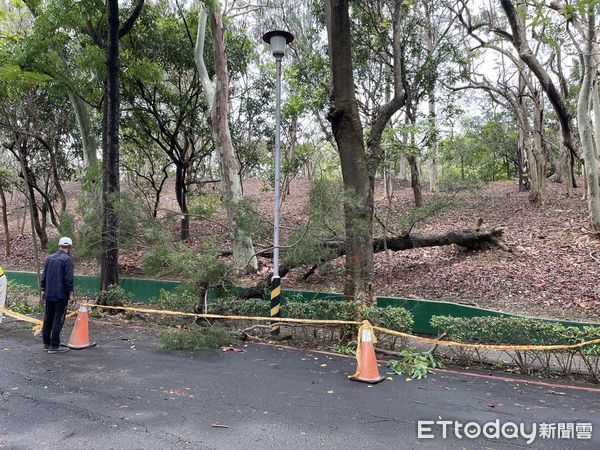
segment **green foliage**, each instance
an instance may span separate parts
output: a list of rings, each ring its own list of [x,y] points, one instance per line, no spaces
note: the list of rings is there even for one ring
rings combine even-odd
[[[312,300],[310,301],[286,301],[282,308],[282,316],[293,318],[315,320],[342,320],[349,321],[356,320],[359,309],[359,304],[355,302],[324,300]]]
[[[164,310],[187,312],[193,313],[198,303],[198,298],[190,291],[180,287],[171,293],[161,289],[158,299],[154,299],[150,302],[153,308]]]
[[[361,313],[361,318],[368,320],[373,325],[397,331],[407,332],[413,329],[414,319],[412,314],[406,309],[399,307],[388,307],[366,306]]]
[[[75,232],[75,221],[73,216],[69,212],[65,211],[59,217],[59,221],[58,236],[55,237],[48,240],[48,245],[46,249],[50,254],[54,253],[58,248],[58,242],[60,237],[67,236],[72,238],[76,235]],[[76,245],[76,242],[73,243]]]
[[[441,362],[437,361],[431,353],[422,353],[406,350],[401,352],[400,353],[401,360],[390,360],[387,365],[392,371],[399,375],[406,374],[413,379],[423,379],[430,373],[432,373],[431,369],[444,367]]]
[[[468,318],[445,316],[432,316],[431,325],[440,331],[446,333],[450,339],[460,342],[494,344],[529,345],[566,345],[581,342],[581,329],[574,327],[566,327],[559,323],[549,322],[530,318],[508,317],[480,317]]]
[[[26,304],[29,298],[35,295],[37,295],[37,291],[28,286],[19,284],[14,281],[9,279],[7,283],[7,301],[14,305],[21,304]]]
[[[341,343],[334,345],[334,348],[335,352],[345,355],[349,355],[354,356],[356,355],[356,349],[345,345]]]
[[[28,303],[20,302],[16,302],[12,304],[10,309],[16,313],[23,314],[28,314],[32,312],[32,307],[27,304]]]
[[[465,183],[486,182],[509,179],[516,175],[516,168],[514,160],[515,150],[517,146],[515,125],[512,117],[498,114],[482,120],[470,119],[465,119],[462,125],[463,131],[450,138],[440,142],[440,150],[444,167],[442,182],[448,184],[459,182]]]
[[[185,330],[164,330],[159,335],[159,348],[167,350],[174,350],[197,351],[212,348],[218,348],[236,343],[237,339],[229,330],[220,327],[214,326],[203,328],[196,327]]]
[[[330,300],[322,300],[300,301],[288,300],[282,303],[281,312],[282,317],[313,320],[328,320],[355,321],[358,317],[369,320],[373,325],[388,328],[393,330],[406,332],[411,330],[413,325],[413,315],[404,308],[368,306],[362,309],[358,302]],[[239,300],[218,298],[209,303],[209,312],[213,314],[270,317],[270,302],[260,299]]]
[[[336,251],[326,245],[327,241],[343,239],[344,234],[343,211],[343,206],[345,198],[342,182],[319,179],[312,183],[307,204],[304,213],[310,217],[310,223],[307,230],[302,229],[293,233],[288,242],[295,243],[302,239],[299,243],[285,252],[286,261],[292,266],[315,264],[333,259]]]
[[[204,240],[201,251],[194,250],[179,242],[173,242],[168,233],[155,227],[147,230],[145,238],[149,245],[147,250],[142,257],[142,265],[146,273],[153,276],[177,276],[182,278],[183,286],[193,292],[197,292],[199,287],[215,289],[217,294],[221,295],[228,292],[233,288],[232,279],[232,266],[220,259],[220,254],[214,242],[209,239]]]
[[[221,197],[211,192],[203,192],[202,195],[191,197],[189,203],[189,210],[190,214],[201,220],[209,219],[212,218],[220,206],[222,206],[222,202]]]
[[[132,294],[128,293],[119,286],[111,286],[106,290],[101,291],[99,295],[97,300],[99,304],[109,306],[117,306],[122,307],[127,305],[131,303],[132,299]]]
[[[448,335],[449,339],[457,342],[508,345],[572,345],[600,338],[600,327],[586,327],[582,328],[529,318],[509,317],[485,317],[465,318],[445,316],[433,316],[430,324]],[[507,351],[506,354],[521,371],[528,373],[539,371],[546,373],[554,372],[558,369],[563,375],[570,375],[574,369],[574,359],[577,354],[581,357],[590,375],[600,383],[600,344],[583,346],[581,349],[527,350]],[[470,364],[476,359],[482,360],[481,352],[477,350],[456,348],[449,349],[456,354],[463,363]]]

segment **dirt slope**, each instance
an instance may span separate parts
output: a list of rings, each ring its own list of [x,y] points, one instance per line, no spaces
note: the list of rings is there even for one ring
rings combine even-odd
[[[515,255],[495,249],[478,252],[467,252],[453,246],[412,250],[375,256],[376,274],[375,292],[379,295],[441,299],[535,316],[592,321],[600,321],[600,242],[587,234],[586,205],[580,188],[571,199],[564,196],[562,185],[550,184],[547,203],[539,206],[530,206],[526,193],[518,193],[515,183],[492,183],[481,191],[460,196],[456,205],[439,213],[428,221],[415,227],[414,233],[440,233],[453,229],[472,228],[479,217],[484,220],[484,226],[504,228],[506,242],[519,250]],[[3,245],[0,251],[0,263],[7,269],[34,270],[34,260],[28,221],[23,227],[23,200],[15,196],[10,199],[11,257],[5,258]],[[294,270],[285,280],[285,286],[312,290],[341,291],[343,258],[334,263],[336,270],[325,275],[318,272],[306,282],[301,281],[302,269]],[[308,183],[296,180],[283,207],[282,226],[287,227],[299,226],[304,221],[303,208],[308,190]],[[215,220],[192,223],[190,245],[196,246],[208,237],[214,238],[222,249],[228,249],[224,217],[221,213]],[[254,206],[264,217],[266,226],[273,216],[273,194],[260,180],[245,180],[245,195],[252,197]],[[412,207],[412,192],[400,183],[396,188],[392,217],[404,214]],[[140,252],[123,252],[121,263],[123,273],[136,276],[143,275],[139,265]],[[166,210],[178,210],[172,186],[168,186],[161,207]],[[70,183],[66,189],[69,200],[69,209],[73,211],[79,190],[77,183]],[[79,273],[93,274],[98,273],[94,262],[79,261],[76,268]],[[382,214],[386,208],[381,185],[377,185],[378,214]],[[268,273],[270,260],[262,260],[259,275]],[[270,246],[267,239],[257,242],[257,248]],[[255,281],[251,276],[241,280],[245,285]],[[173,221],[172,228],[176,237],[178,224]]]

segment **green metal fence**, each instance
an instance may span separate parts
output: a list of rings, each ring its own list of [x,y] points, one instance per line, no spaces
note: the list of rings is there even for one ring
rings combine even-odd
[[[379,307],[404,307],[414,315],[414,323],[413,332],[423,334],[433,334],[437,332],[430,324],[431,317],[435,315],[446,315],[456,317],[479,317],[483,316],[524,317],[518,315],[444,301],[386,297],[380,297],[376,299]],[[159,296],[161,290],[172,292],[180,285],[179,281],[132,278],[121,278],[121,287],[132,296],[135,301],[147,302]],[[342,294],[307,291],[284,290],[282,294],[282,302],[291,299],[302,301],[323,300],[344,300]],[[84,276],[75,276],[75,292],[94,296],[99,293],[100,281],[98,277]],[[36,274],[31,272],[12,272],[6,272],[8,278],[20,284],[35,288],[38,284]],[[560,323],[567,326],[599,325],[588,323],[563,321],[544,319],[545,320]]]

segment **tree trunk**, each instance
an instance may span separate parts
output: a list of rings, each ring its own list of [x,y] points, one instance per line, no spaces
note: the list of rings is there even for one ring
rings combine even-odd
[[[106,53],[107,82],[106,87],[106,144],[103,150],[103,181],[102,198],[103,208],[101,286],[104,291],[111,286],[118,285],[119,280],[118,267],[119,239],[119,220],[115,208],[115,203],[119,200],[120,191],[119,168],[119,122],[120,106],[119,77],[119,13],[118,0],[107,0],[107,9],[108,29]]]
[[[11,255],[10,250],[10,238],[8,221],[7,210],[7,203],[5,193],[0,180],[0,205],[2,213],[2,220],[4,232],[5,250],[5,257],[9,257]]]
[[[213,39],[213,50],[216,74],[216,88],[211,118],[211,128],[215,147],[220,156],[222,188],[228,219],[229,227],[233,235],[233,252],[236,266],[244,270],[256,270],[258,265],[249,231],[245,230],[241,222],[242,215],[241,204],[242,199],[241,180],[239,173],[239,163],[234,152],[228,121],[229,99],[229,79],[223,30],[222,19],[219,11],[211,11],[211,27]]]
[[[69,98],[75,114],[82,144],[84,166],[86,169],[98,163],[97,154],[97,148],[98,146],[96,137],[92,129],[90,117],[90,113],[88,107],[82,99],[74,92],[69,92]]]
[[[239,174],[239,163],[234,152],[228,120],[229,102],[229,79],[221,13],[219,3],[215,1],[210,3],[210,23],[212,34],[213,52],[215,68],[215,87],[209,77],[206,68],[204,60],[204,41],[206,22],[206,10],[200,4],[200,15],[195,53],[195,60],[208,102],[210,114],[209,122],[216,151],[219,157],[221,172],[221,188],[227,214],[229,227],[233,242],[233,253],[236,267],[246,271],[253,271],[259,268],[251,237],[248,231],[243,229],[242,220],[243,212],[241,208],[242,195],[241,178]]]
[[[50,156],[51,162],[51,170],[53,183],[60,201],[60,208],[58,214],[61,215],[66,211],[67,203],[66,196],[62,187],[60,181],[58,170],[58,157],[57,152],[48,148]]]
[[[35,231],[40,240],[40,245],[42,249],[47,249],[48,239],[45,223],[45,217],[40,217],[35,198],[35,193],[33,185],[34,176],[26,160],[26,153],[23,149],[24,143],[17,143],[19,158],[21,166],[21,171],[25,186],[25,194],[28,204],[32,228],[32,233]]]
[[[545,199],[546,169],[546,160],[543,148],[543,142],[544,124],[542,107],[538,101],[540,100],[538,96],[534,96],[533,134],[532,145],[528,147],[531,149],[529,155],[531,175],[531,188],[529,196],[530,203],[543,203]]]
[[[343,181],[347,192],[344,207],[345,218],[346,250],[344,295],[363,303],[373,302],[372,284],[373,278],[372,224],[373,210],[373,195],[368,172],[368,164],[365,151],[363,131],[355,95],[352,58],[349,9],[349,0],[329,0],[328,34],[329,38],[333,87],[332,92],[332,106],[328,115],[340,156]]]
[[[403,154],[399,154],[398,159],[398,181],[404,181],[402,182],[408,181],[407,176],[407,171],[408,161],[405,155]]]
[[[595,108],[600,107],[600,101],[597,97],[597,90],[592,89],[592,82],[597,80],[596,71],[592,64],[592,57],[595,23],[595,18],[592,7],[589,7],[587,22],[588,30],[586,54],[582,55],[583,65],[582,69],[583,77],[583,81],[580,89],[577,107],[577,119],[579,127],[579,132],[583,150],[583,157],[585,165],[585,177],[587,184],[587,197],[589,213],[591,224],[594,231],[600,232],[600,167],[596,150],[589,112],[589,101],[590,95],[594,95],[593,102]],[[597,135],[595,139],[600,139]]]
[[[560,124],[562,140],[565,146],[572,155],[577,155],[577,152],[572,133],[573,131],[571,114],[564,98],[556,87],[548,73],[536,57],[531,49],[527,40],[526,31],[523,18],[517,11],[513,4],[513,0],[500,0],[501,5],[507,17],[512,33],[510,39],[520,58],[529,68],[538,80],[553,107]],[[525,7],[523,0],[518,0],[518,5]]]
[[[186,175],[187,171],[185,166],[181,164],[176,164],[175,192],[177,201],[182,215],[180,221],[181,225],[180,234],[180,239],[183,241],[188,240],[190,235],[189,224],[189,212],[187,204],[187,192]]]
[[[455,245],[471,250],[477,250],[489,246],[495,246],[507,251],[513,251],[502,241],[503,229],[493,229],[486,232],[471,230],[455,230],[440,234],[428,235],[414,235],[398,236],[391,238],[374,238],[370,244],[372,253],[381,253],[387,249],[393,251],[403,251],[416,248]],[[235,296],[240,299],[257,298],[262,298],[269,285],[270,274],[255,286],[245,289]],[[335,250],[336,257],[348,256],[346,242],[327,242],[326,246]],[[317,270],[319,264],[315,264],[304,276],[305,280]],[[285,265],[281,268],[281,277],[285,276],[293,267]],[[272,253],[260,255],[266,257],[272,257]],[[321,263],[327,262],[324,259]]]
[[[429,190],[434,193],[439,191],[438,182],[439,163],[438,162],[438,138],[436,128],[436,113],[435,90],[436,79],[434,77],[428,90],[428,106],[429,124],[428,137],[429,159]],[[427,39],[427,50],[430,58],[433,56],[434,48],[434,42],[433,29],[435,25],[431,23],[430,8],[426,8],[428,16]]]
[[[409,154],[407,157],[410,166],[411,178],[411,184],[413,191],[415,202],[415,207],[422,207],[423,203],[421,188],[419,178],[419,170],[418,165],[417,156],[413,154]]]
[[[522,192],[529,191],[531,187],[531,182],[529,152],[529,130],[526,107],[521,89],[520,91],[517,104],[518,109],[517,114],[517,156],[519,168],[519,191]]]
[[[429,148],[429,190],[434,193],[439,191],[438,180],[439,167],[438,156],[438,145],[436,127],[436,113],[434,93],[431,91],[428,104],[429,108],[429,115],[430,127],[428,140]]]

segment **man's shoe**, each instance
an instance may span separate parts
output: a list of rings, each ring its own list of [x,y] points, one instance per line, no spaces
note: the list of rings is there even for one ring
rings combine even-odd
[[[70,351],[70,348],[66,347],[51,347],[48,349],[48,353],[52,354],[53,353],[62,353]]]
[[[45,345],[43,347],[44,351],[48,351],[50,349],[50,345],[43,344]]]

